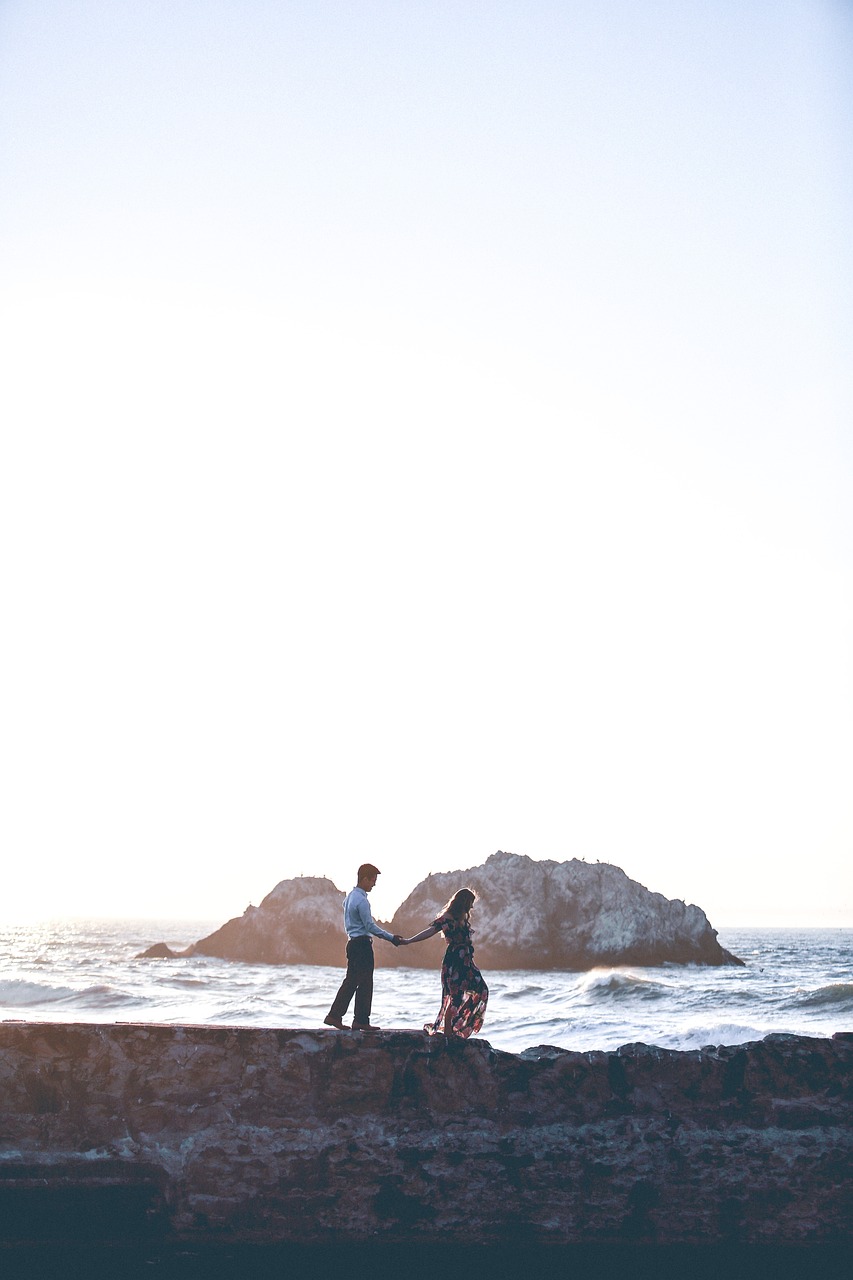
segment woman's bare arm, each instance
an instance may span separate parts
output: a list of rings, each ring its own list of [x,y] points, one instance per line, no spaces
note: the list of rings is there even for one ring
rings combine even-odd
[[[406,945],[428,939],[440,931],[440,925],[436,924],[432,924],[427,928],[410,938],[404,939],[402,945]]]

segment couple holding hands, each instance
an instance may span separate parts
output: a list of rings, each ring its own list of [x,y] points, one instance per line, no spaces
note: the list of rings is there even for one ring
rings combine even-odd
[[[344,900],[344,924],[348,936],[346,975],[323,1023],[344,1030],[343,1017],[355,995],[353,1030],[366,1031],[379,1029],[370,1023],[374,964],[371,934],[383,938],[398,946],[416,943],[443,932],[447,945],[441,971],[442,1003],[436,1020],[423,1028],[430,1034],[443,1033],[449,1037],[465,1038],[478,1033],[483,1023],[489,990],[473,960],[470,914],[476,896],[472,890],[464,887],[452,897],[432,923],[419,933],[408,939],[389,933],[374,923],[367,895],[374,886],[380,871],[370,863],[358,868],[357,884]]]

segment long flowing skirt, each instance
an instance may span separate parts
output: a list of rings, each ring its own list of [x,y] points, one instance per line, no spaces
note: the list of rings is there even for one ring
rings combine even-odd
[[[479,970],[473,962],[473,949],[469,947],[451,947],[446,949],[441,972],[442,1002],[436,1021],[423,1027],[428,1033],[433,1034],[449,1031],[452,1035],[462,1038],[467,1038],[478,1033],[483,1025],[488,998],[488,988]]]

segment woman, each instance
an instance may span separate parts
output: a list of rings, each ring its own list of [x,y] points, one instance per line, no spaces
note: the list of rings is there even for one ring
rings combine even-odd
[[[463,888],[453,896],[430,926],[411,938],[401,940],[404,946],[427,939],[441,931],[448,942],[441,969],[442,1003],[435,1023],[425,1025],[424,1030],[431,1034],[443,1032],[448,1037],[466,1038],[479,1032],[483,1024],[488,997],[488,988],[473,960],[473,945],[471,939],[470,913],[477,896],[470,888]]]

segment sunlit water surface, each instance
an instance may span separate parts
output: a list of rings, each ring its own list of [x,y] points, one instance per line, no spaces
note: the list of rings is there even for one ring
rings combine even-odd
[[[497,1049],[516,1052],[541,1043],[575,1050],[612,1049],[634,1041],[681,1049],[759,1039],[771,1032],[825,1035],[853,1028],[853,929],[721,929],[719,942],[746,961],[746,967],[619,967],[580,972],[548,971],[486,971],[491,996],[483,1036]],[[343,972],[331,967],[250,965],[203,957],[158,961],[135,958],[153,942],[164,939],[178,949],[218,928],[219,921],[77,920],[29,927],[0,925],[0,1018],[34,1021],[153,1022],[295,1027],[320,1027]],[[377,968],[372,1020],[385,1027],[419,1029],[436,1015],[439,1003],[439,971]]]

